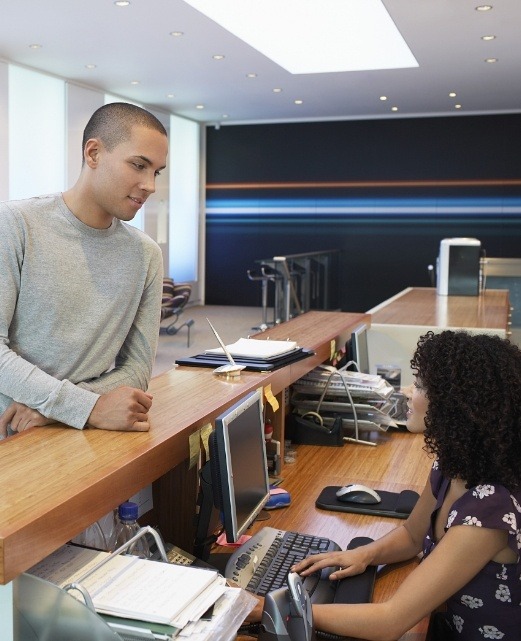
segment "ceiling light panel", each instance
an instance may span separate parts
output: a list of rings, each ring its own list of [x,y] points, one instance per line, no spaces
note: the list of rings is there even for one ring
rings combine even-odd
[[[380,0],[275,0],[220,0],[186,0],[184,1],[291,73],[300,74],[417,67],[418,63]]]

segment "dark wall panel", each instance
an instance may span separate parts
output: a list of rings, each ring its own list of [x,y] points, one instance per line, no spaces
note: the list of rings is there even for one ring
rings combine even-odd
[[[478,237],[488,256],[515,257],[521,256],[521,162],[517,148],[521,124],[520,115],[490,116],[221,127],[207,130],[207,151],[206,301],[210,304],[260,305],[260,286],[247,280],[246,272],[261,259],[284,254],[338,249],[341,253],[338,272],[338,307],[347,311],[364,311],[407,286],[429,286],[427,264],[435,262],[441,238],[463,236]]]

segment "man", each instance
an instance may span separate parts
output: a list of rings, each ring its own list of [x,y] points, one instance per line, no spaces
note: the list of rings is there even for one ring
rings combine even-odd
[[[113,103],[100,108],[92,116],[84,131],[82,169],[76,184],[65,193],[0,204],[0,419],[0,437],[58,421],[79,429],[88,426],[111,430],[144,431],[149,429],[148,414],[153,397],[147,391],[158,339],[162,284],[162,260],[160,248],[147,235],[124,223],[133,219],[155,188],[156,177],[165,166],[168,149],[167,134],[161,123],[148,111],[126,103]]]

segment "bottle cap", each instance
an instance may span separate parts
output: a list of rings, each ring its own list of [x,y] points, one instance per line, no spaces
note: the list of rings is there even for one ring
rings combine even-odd
[[[120,505],[118,509],[118,514],[120,519],[128,521],[131,520],[136,520],[138,517],[138,505],[133,502],[125,502]]]

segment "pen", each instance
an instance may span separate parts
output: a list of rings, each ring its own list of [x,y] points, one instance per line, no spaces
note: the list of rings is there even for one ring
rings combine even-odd
[[[215,336],[217,340],[224,352],[230,364],[230,365],[217,368],[214,373],[218,374],[222,374],[234,376],[238,375],[242,369],[245,369],[245,366],[236,364],[233,358],[222,340],[214,327],[208,318],[206,316],[206,319]]]

